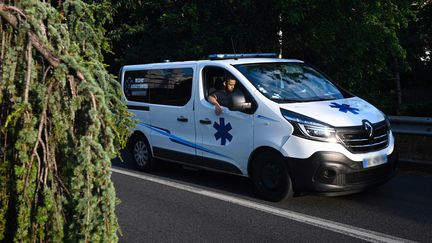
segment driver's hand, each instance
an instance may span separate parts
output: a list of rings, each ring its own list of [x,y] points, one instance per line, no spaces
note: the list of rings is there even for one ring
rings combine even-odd
[[[218,105],[215,106],[215,111],[216,115],[220,115],[222,112],[222,108]]]

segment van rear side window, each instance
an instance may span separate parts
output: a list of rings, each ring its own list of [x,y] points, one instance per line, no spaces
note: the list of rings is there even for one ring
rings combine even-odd
[[[193,68],[177,68],[175,69],[160,69],[142,70],[126,71],[124,75],[124,85],[123,87],[126,98],[130,101],[135,101],[148,103],[178,106],[184,106],[191,98],[193,71]]]

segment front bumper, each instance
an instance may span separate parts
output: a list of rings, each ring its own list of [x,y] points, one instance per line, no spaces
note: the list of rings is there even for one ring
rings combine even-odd
[[[308,158],[304,159],[286,158],[286,161],[291,173],[290,174],[292,178],[295,192],[315,192],[328,195],[344,195],[359,192],[371,187],[377,186],[386,182],[397,174],[398,157],[395,151],[388,156],[388,162],[381,165],[369,168],[363,168],[362,161],[352,161],[343,154],[336,152],[317,152]]]

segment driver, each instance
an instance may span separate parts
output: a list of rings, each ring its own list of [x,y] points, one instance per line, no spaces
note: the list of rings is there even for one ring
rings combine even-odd
[[[236,84],[236,80],[233,78],[228,78],[227,80],[223,82],[223,88],[219,90],[211,89],[209,93],[208,101],[215,106],[215,111],[216,115],[220,115],[222,112],[221,106],[229,107],[229,97],[233,92]]]

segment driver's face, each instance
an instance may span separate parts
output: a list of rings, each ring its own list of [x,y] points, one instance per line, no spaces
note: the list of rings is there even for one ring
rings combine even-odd
[[[233,92],[234,88],[235,88],[236,80],[232,79],[231,79],[227,81],[226,85],[227,91],[232,92]]]

